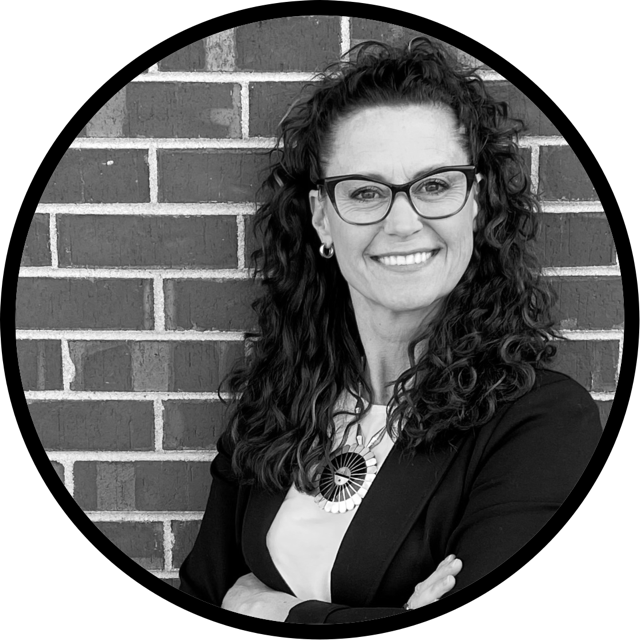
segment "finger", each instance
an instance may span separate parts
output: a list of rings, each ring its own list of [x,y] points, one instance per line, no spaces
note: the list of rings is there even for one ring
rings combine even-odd
[[[443,561],[437,568],[428,578],[416,586],[416,590],[423,591],[449,575],[456,575],[462,570],[462,562],[459,558],[455,558],[449,562]]]
[[[455,586],[456,581],[454,576],[449,575],[436,582],[420,592],[417,591],[413,594],[408,603],[410,608],[415,609],[432,603],[438,600]]]

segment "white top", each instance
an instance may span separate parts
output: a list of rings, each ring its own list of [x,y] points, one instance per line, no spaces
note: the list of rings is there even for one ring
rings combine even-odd
[[[295,595],[302,600],[316,600],[331,602],[331,571],[343,538],[358,508],[343,513],[333,514],[325,511],[316,504],[314,497],[300,492],[293,485],[288,492],[267,534],[266,544],[274,564]],[[386,424],[386,405],[372,405],[369,411],[360,421],[364,444]],[[394,443],[386,432],[381,442],[372,449],[377,461],[378,472]],[[346,424],[353,416],[336,416],[336,429],[335,448],[341,442]],[[357,429],[355,424],[350,430],[345,444],[355,443]]]

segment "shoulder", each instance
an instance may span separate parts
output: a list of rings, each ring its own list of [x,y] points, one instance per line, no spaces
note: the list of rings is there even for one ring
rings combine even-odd
[[[560,449],[568,456],[573,455],[577,458],[588,459],[592,454],[602,434],[602,429],[597,405],[585,388],[570,377],[563,373],[542,369],[536,372],[536,380],[531,390],[516,400],[505,405],[488,425],[483,439],[488,450],[506,445],[526,451],[542,453]]]
[[[538,369],[536,373],[536,379],[531,390],[518,399],[508,408],[508,412],[528,407],[536,407],[549,413],[560,410],[583,410],[596,418],[599,424],[599,412],[596,404],[587,390],[574,379],[563,373],[547,369]]]
[[[518,421],[526,417],[539,419],[543,418],[546,422],[560,425],[561,421],[571,417],[571,424],[583,424],[590,428],[596,427],[599,434],[601,430],[599,412],[596,403],[585,388],[566,374],[546,369],[538,369],[536,373],[536,379],[532,388],[516,400],[507,404],[499,414],[498,423]]]

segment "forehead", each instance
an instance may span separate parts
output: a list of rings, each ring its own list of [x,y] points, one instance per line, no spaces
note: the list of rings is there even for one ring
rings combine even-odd
[[[327,176],[357,173],[376,175],[394,181],[407,181],[420,172],[441,166],[467,163],[468,159],[463,147],[453,113],[445,107],[426,105],[394,106],[374,107],[361,110],[340,121],[334,128],[331,145],[327,153],[325,170]]]

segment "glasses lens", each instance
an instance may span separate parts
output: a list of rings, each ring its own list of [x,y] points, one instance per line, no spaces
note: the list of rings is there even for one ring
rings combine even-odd
[[[429,176],[415,183],[410,190],[412,201],[418,212],[426,217],[435,218],[448,216],[459,211],[465,203],[467,196],[467,179],[465,174],[459,171],[454,170],[444,172]]]
[[[340,214],[345,220],[355,223],[370,223],[381,219],[386,215],[391,199],[391,190],[384,185],[374,182],[363,180],[345,180],[338,183],[335,188],[335,197],[336,205]]]

